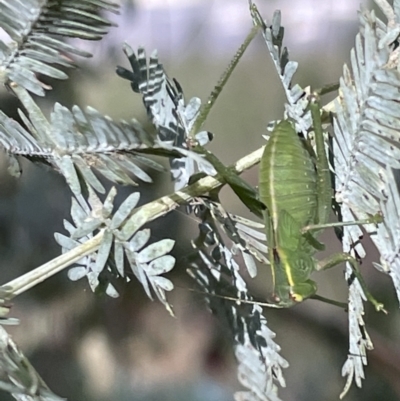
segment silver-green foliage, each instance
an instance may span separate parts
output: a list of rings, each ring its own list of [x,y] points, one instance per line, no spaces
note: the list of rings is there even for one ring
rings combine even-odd
[[[64,227],[68,231],[69,236],[56,233],[55,238],[62,247],[63,253],[67,252],[92,238],[95,231],[103,231],[103,237],[99,249],[94,253],[88,255],[79,260],[78,265],[69,270],[69,278],[74,281],[78,280],[83,277],[87,277],[90,287],[94,291],[103,286],[107,294],[112,297],[118,297],[118,292],[111,283],[112,279],[119,277],[125,278],[124,256],[126,258],[132,271],[144,288],[148,296],[152,298],[150,286],[161,302],[172,312],[171,308],[167,301],[165,291],[173,290],[173,285],[170,280],[159,275],[169,272],[175,265],[175,257],[166,254],[171,251],[175,241],[168,239],[164,239],[145,247],[150,238],[150,229],[138,230],[129,241],[122,240],[118,229],[130,215],[139,202],[139,193],[135,192],[128,196],[115,212],[113,205],[116,192],[114,186],[108,194],[103,204],[94,191],[90,190],[88,203],[81,197],[72,199],[71,214],[73,224],[68,221],[64,221]]]
[[[6,332],[0,325],[0,389],[10,392],[17,401],[61,401],[65,399],[54,394],[38,374],[28,360]]]
[[[49,89],[38,79],[36,72],[56,79],[65,79],[69,76],[59,67],[74,67],[74,63],[69,54],[90,58],[91,54],[65,42],[64,37],[88,40],[100,40],[107,32],[109,27],[113,25],[108,19],[101,17],[101,12],[106,10],[116,12],[119,5],[105,0],[62,0],[58,1],[40,0],[1,0],[0,5],[0,25],[12,39],[7,43],[0,41],[0,82],[7,84],[13,82],[36,94],[41,96],[45,95],[44,89]]]
[[[400,2],[395,0],[392,8],[387,1],[375,0],[387,19],[386,23],[380,20],[372,10],[363,9],[360,14],[361,31],[356,37],[356,46],[351,52],[351,71],[345,64],[340,82],[339,97],[335,103],[334,134],[333,151],[335,159],[336,187],[336,199],[342,203],[341,211],[345,221],[365,217],[367,213],[373,214],[381,210],[385,219],[376,231],[374,226],[365,225],[365,230],[369,233],[381,256],[379,270],[391,275],[399,301],[400,257],[397,238],[399,221],[393,207],[394,204],[399,204],[399,195],[397,186],[391,168],[400,169],[399,129],[400,125],[400,108],[396,91],[400,84],[398,51],[396,51],[400,17]],[[347,388],[353,379],[359,387],[364,376],[363,367],[366,363],[366,350],[373,348],[371,342],[365,331],[363,320],[364,309],[362,303],[365,295],[355,281],[349,288],[349,326],[350,338],[348,358],[343,368],[343,374],[348,376]],[[357,226],[351,226],[344,229],[343,245],[345,251],[350,251],[362,233]],[[359,244],[355,249],[361,257],[366,256],[364,251]],[[351,277],[350,266],[346,266],[346,277]]]
[[[261,308],[253,299],[240,272],[235,256],[240,253],[251,276],[257,273],[255,259],[267,265],[267,249],[262,225],[229,213],[221,206],[216,188],[229,181],[223,174],[213,178],[217,170],[204,156],[193,151],[192,147],[206,145],[211,137],[205,132],[195,132],[207,114],[207,103],[202,109],[200,99],[194,98],[186,103],[180,85],[168,79],[155,52],[147,63],[145,49],[139,48],[137,54],[126,44],[124,50],[130,62],[132,72],[118,67],[118,74],[129,80],[134,91],[141,94],[148,114],[156,130],[155,134],[147,133],[136,120],[117,122],[91,108],[84,111],[75,106],[70,110],[56,103],[49,119],[45,116],[29,94],[45,95],[44,87],[35,72],[59,79],[68,78],[61,68],[74,66],[67,54],[90,56],[64,41],[63,37],[98,40],[112,23],[100,15],[103,10],[117,11],[116,5],[104,0],[57,1],[35,0],[0,0],[0,25],[11,37],[10,43],[0,42],[0,78],[18,97],[26,111],[20,112],[25,128],[0,112],[0,144],[9,155],[13,172],[18,173],[20,168],[16,158],[21,156],[42,161],[60,172],[72,190],[71,221],[63,222],[68,234],[56,234],[56,239],[62,247],[63,253],[54,264],[49,263],[4,287],[7,301],[63,268],[76,264],[69,272],[70,279],[87,278],[93,291],[102,289],[111,296],[118,296],[114,283],[117,278],[127,279],[125,268],[129,269],[140,282],[149,297],[156,295],[172,314],[165,292],[173,289],[172,281],[162,275],[173,269],[175,260],[169,253],[175,243],[167,238],[148,245],[150,230],[143,227],[146,223],[169,212],[179,204],[186,204],[199,220],[199,236],[192,242],[197,256],[191,260],[190,272],[206,295],[209,307],[229,326],[239,367],[239,380],[247,391],[236,393],[236,399],[279,401],[278,386],[285,386],[282,369],[287,367]],[[399,167],[400,154],[397,146],[400,110],[395,96],[400,85],[397,39],[400,31],[400,0],[394,0],[393,8],[384,0],[374,0],[387,17],[387,22],[380,21],[372,11],[363,10],[360,16],[361,26],[352,55],[352,72],[345,66],[334,110],[334,164],[336,195],[345,221],[363,218],[365,213],[383,212],[384,221],[374,232],[370,226],[365,227],[380,251],[381,259],[377,269],[391,275],[400,299],[399,224],[400,201],[392,170]],[[254,24],[260,27],[287,97],[284,118],[292,119],[298,132],[307,136],[313,121],[307,110],[307,90],[291,83],[298,64],[289,60],[287,48],[283,47],[283,33],[279,12],[274,15],[271,26],[267,25],[251,1],[250,8]],[[11,344],[6,332],[0,327],[4,340],[0,345],[0,386],[13,393],[16,399],[56,400],[34,370]],[[106,190],[94,170],[115,184],[135,185],[132,175],[145,182],[152,182],[144,167],[162,169],[147,154],[168,156],[177,193],[138,207],[139,195],[133,192],[118,208],[114,206],[117,186],[102,198]],[[347,266],[347,278],[349,282],[349,316],[350,350],[342,373],[348,376],[347,388],[354,380],[359,387],[364,376],[365,352],[371,345],[363,320],[363,293],[358,281],[349,279],[351,272]],[[358,242],[361,232],[356,225],[344,229],[343,245],[346,252],[357,251],[358,255],[365,256]],[[261,151],[257,151],[249,160],[229,170],[239,172],[260,160]],[[189,180],[197,171],[206,176],[188,186]],[[233,60],[238,63],[242,52]],[[210,198],[197,198],[208,193]],[[241,302],[231,302],[240,297]]]

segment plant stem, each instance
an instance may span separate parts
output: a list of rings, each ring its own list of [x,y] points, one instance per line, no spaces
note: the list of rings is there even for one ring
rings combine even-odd
[[[10,295],[7,299],[11,299],[20,294],[26,291],[74,263],[83,257],[88,255],[97,249],[99,246],[103,237],[104,230],[102,230],[94,237],[77,247],[71,250],[27,273],[9,282],[1,287]]]
[[[224,180],[220,180],[216,177],[207,176],[178,192],[160,198],[136,209],[133,215],[124,226],[121,231],[121,235],[130,237],[141,227],[145,224],[158,218],[166,214],[180,205],[186,203],[191,199],[205,194],[214,189],[224,184]],[[102,241],[104,233],[104,229],[95,236],[86,242],[50,261],[19,277],[7,283],[1,287],[8,294],[7,299],[11,299],[20,294],[26,291],[73,264],[83,257],[95,252],[99,247]],[[237,161],[233,167],[238,174],[246,170],[259,163],[264,148],[259,149]]]

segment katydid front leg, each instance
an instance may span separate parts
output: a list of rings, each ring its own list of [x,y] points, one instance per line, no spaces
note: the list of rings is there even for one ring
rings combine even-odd
[[[308,232],[317,231],[321,229],[333,227],[339,227],[359,225],[370,224],[378,224],[383,222],[383,217],[381,213],[378,213],[366,219],[360,220],[351,221],[320,224],[314,224],[306,226],[301,229],[301,233],[304,234]]]
[[[233,166],[226,166],[211,152],[206,149],[201,145],[197,145],[194,149],[197,153],[204,155],[205,159],[210,162],[220,176],[232,189],[239,198],[249,209],[253,213],[259,217],[263,217],[263,210],[265,210],[265,205],[258,199],[259,197],[258,192],[248,183],[240,177]]]
[[[316,271],[325,270],[334,267],[344,262],[349,262],[350,265],[353,271],[354,276],[356,277],[359,282],[364,293],[367,298],[375,307],[376,311],[381,311],[387,314],[383,304],[377,301],[369,291],[362,275],[359,270],[359,265],[356,259],[349,254],[343,252],[334,254],[318,262],[316,266]]]

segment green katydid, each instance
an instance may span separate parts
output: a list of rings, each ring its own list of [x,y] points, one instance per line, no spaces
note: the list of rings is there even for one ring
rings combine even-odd
[[[369,301],[373,303],[377,310],[384,310],[383,305],[376,301],[368,291],[359,271],[357,260],[347,253],[337,253],[322,261],[317,261],[314,257],[315,252],[324,248],[313,235],[324,228],[346,225],[376,223],[381,220],[380,216],[375,216],[368,220],[343,223],[329,223],[328,220],[331,209],[332,195],[330,171],[325,149],[319,105],[315,96],[311,96],[310,106],[314,127],[316,154],[304,138],[299,137],[291,121],[285,120],[277,124],[268,141],[261,159],[259,185],[260,199],[267,207],[264,218],[266,226],[270,261],[272,269],[276,304],[282,307],[289,307],[310,297],[326,300],[316,295],[316,283],[309,278],[313,270],[323,270],[337,265],[343,262],[349,262]]]
[[[383,305],[377,302],[368,291],[363,279],[358,270],[358,263],[350,254],[338,253],[325,260],[318,262],[313,256],[316,251],[324,248],[311,233],[322,228],[356,224],[363,224],[380,221],[380,215],[369,220],[346,223],[328,223],[332,201],[332,191],[330,171],[326,155],[319,104],[316,100],[319,93],[315,92],[310,103],[315,135],[316,155],[308,142],[297,135],[292,122],[287,120],[277,124],[267,144],[261,161],[259,187],[259,196],[253,187],[239,177],[232,167],[227,167],[212,154],[200,146],[196,146],[195,150],[203,154],[214,167],[220,176],[234,191],[252,212],[259,216],[264,215],[266,226],[269,250],[269,257],[272,269],[276,303],[263,305],[274,307],[288,307],[307,298],[312,297],[343,306],[343,304],[320,297],[316,295],[316,284],[308,278],[314,270],[321,270],[338,265],[343,262],[349,262],[367,297],[379,311],[383,309]],[[224,74],[199,115],[192,131],[197,131],[205,119],[231,73],[240,58],[255,35],[257,26],[252,30],[236,54],[231,64]],[[326,91],[337,88],[331,85]],[[324,88],[319,92],[324,93]]]

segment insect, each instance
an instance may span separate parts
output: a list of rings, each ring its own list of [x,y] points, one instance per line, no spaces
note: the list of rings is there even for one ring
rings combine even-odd
[[[318,262],[314,256],[317,250],[323,250],[325,246],[316,239],[316,235],[324,228],[344,225],[377,223],[381,220],[378,215],[364,221],[340,223],[329,223],[332,198],[330,171],[325,149],[318,97],[311,95],[309,107],[313,118],[316,152],[306,140],[298,135],[291,120],[284,120],[276,125],[266,145],[260,164],[259,186],[260,200],[267,206],[264,215],[274,287],[274,300],[280,307],[289,307],[310,297],[326,300],[316,295],[317,290],[316,283],[309,278],[314,270],[324,270],[344,262],[349,262],[367,297],[377,310],[384,310],[382,305],[370,294],[360,273],[356,259],[347,253],[338,253]]]

